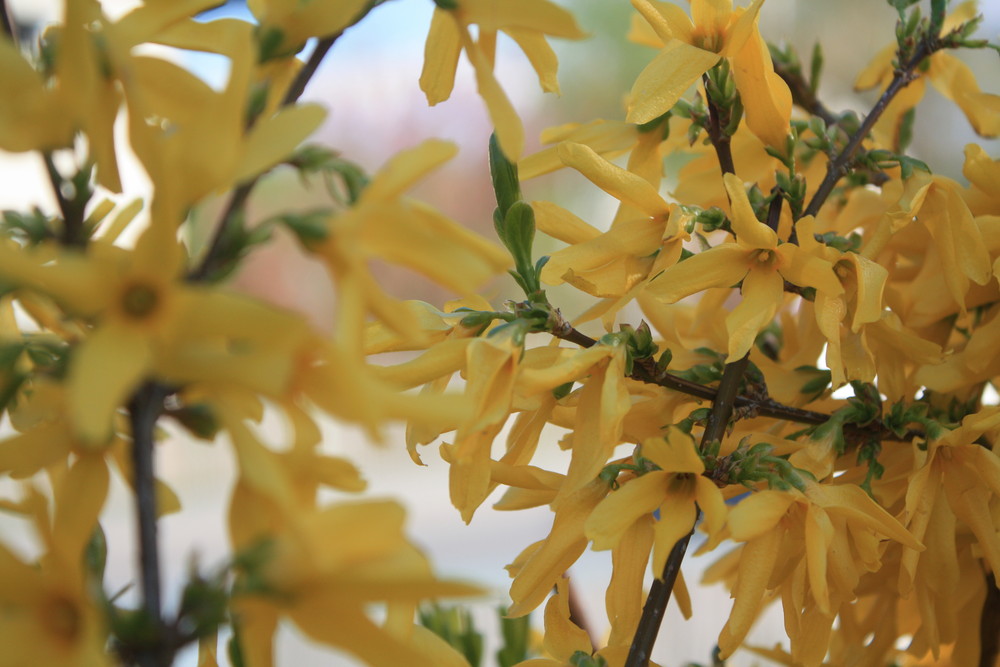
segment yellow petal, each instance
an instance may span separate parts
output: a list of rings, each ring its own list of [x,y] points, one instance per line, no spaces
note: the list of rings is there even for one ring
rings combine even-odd
[[[726,190],[729,196],[732,211],[731,225],[738,242],[745,247],[771,249],[777,246],[777,234],[771,228],[757,220],[749,201],[742,181],[734,174],[726,173],[723,178]]]
[[[675,39],[670,41],[638,76],[631,91],[627,122],[639,124],[648,122],[668,112],[693,84],[720,59],[719,55]]]
[[[467,31],[463,30],[461,37],[465,51],[474,69],[479,94],[485,102],[497,136],[498,142],[503,152],[515,164],[521,157],[524,149],[524,129],[522,123],[509,99],[495,78],[491,65],[481,50],[479,45],[473,42]]]
[[[693,530],[697,517],[697,509],[693,498],[670,493],[660,508],[660,518],[653,527],[655,532],[652,568],[657,577],[661,576],[670,553],[676,543]]]
[[[749,271],[749,259],[747,250],[734,243],[724,243],[720,245],[692,256],[666,269],[658,276],[653,278],[646,288],[647,292],[665,303],[674,303],[682,298],[713,287],[732,287],[745,277]]]
[[[558,60],[555,53],[541,33],[519,28],[507,28],[503,31],[516,42],[523,52],[536,72],[543,91],[559,94],[560,90],[557,78]]]
[[[593,550],[603,550],[615,548],[632,525],[644,516],[649,515],[663,503],[670,474],[662,471],[654,471],[633,479],[611,493],[601,501],[587,519],[584,528],[587,538],[593,541]]]
[[[547,602],[544,612],[544,645],[546,652],[559,660],[568,661],[572,655],[579,651],[590,653],[594,650],[587,632],[575,624],[570,618],[569,593],[569,579],[563,578],[556,582],[556,592]]]
[[[813,505],[808,506],[805,524],[805,542],[810,588],[819,608],[829,615],[830,603],[829,589],[827,581],[827,559],[828,551],[832,542],[834,529],[831,521],[825,511]]]
[[[641,613],[643,601],[643,580],[653,541],[653,517],[640,518],[630,526],[612,552],[612,572],[606,595],[606,608],[611,627],[608,646],[622,645],[627,646],[631,644]]]
[[[927,76],[938,91],[956,103],[961,109],[977,133],[986,137],[994,137],[1000,134],[1000,96],[982,93],[971,69],[955,56],[943,51],[934,54],[930,61],[931,65]]]
[[[757,335],[769,324],[783,299],[784,282],[778,271],[766,270],[749,271],[744,279],[742,289],[743,299],[726,318],[726,327],[729,334],[728,353],[731,360],[739,359],[750,350]]]
[[[103,456],[98,453],[80,457],[59,482],[55,491],[56,504],[52,530],[56,546],[67,563],[77,562],[82,558],[84,549],[91,537],[106,499],[109,482],[109,472]]]
[[[368,187],[364,190],[361,201],[393,200],[400,197],[428,173],[457,155],[457,146],[452,142],[435,139],[429,139],[412,148],[401,151],[394,156],[376,173]]]
[[[747,543],[740,552],[738,576],[732,591],[734,602],[730,615],[720,634],[718,643],[722,659],[728,658],[740,645],[761,610],[762,602],[773,569],[778,559],[784,531],[778,530],[767,530]],[[742,501],[738,507],[742,506],[746,501]]]
[[[547,0],[504,0],[500,3],[493,0],[463,0],[461,6],[466,22],[478,24],[481,30],[501,30],[512,27],[534,30],[556,37],[571,39],[582,39],[587,35],[580,30],[572,14],[558,5]]]
[[[653,29],[664,45],[673,38],[691,44],[694,27],[690,19],[681,7],[672,3],[662,2],[655,0],[632,0],[632,5]]]
[[[234,180],[240,182],[253,177],[271,168],[285,158],[320,125],[326,116],[326,111],[322,106],[315,104],[305,104],[284,108],[271,118],[258,119],[247,136]]]
[[[792,103],[791,93],[788,86],[774,70],[770,54],[759,33],[754,31],[733,60],[733,73],[745,110],[747,127],[765,143],[784,152],[788,135]]]
[[[70,416],[81,439],[89,443],[104,443],[111,436],[113,415],[127,400],[143,379],[151,364],[152,354],[148,341],[135,331],[121,326],[107,324],[94,330],[76,350],[70,367],[68,399]]]
[[[650,217],[669,217],[671,208],[662,198],[655,187],[639,176],[617,166],[600,156],[590,147],[577,143],[563,142],[558,149],[560,159],[567,165],[579,171],[596,185],[622,202],[638,209]]]
[[[790,493],[774,491],[761,491],[750,495],[739,502],[729,513],[729,527],[733,539],[739,541],[748,541],[772,531],[788,510],[789,506],[796,501],[796,496]]]
[[[545,201],[534,201],[530,203],[535,213],[537,230],[566,243],[571,244],[581,243],[600,236],[601,232],[567,210],[555,204]]]
[[[454,86],[455,74],[461,50],[461,40],[459,28],[452,13],[435,7],[425,46],[423,69],[420,78],[420,88],[425,93],[429,105],[433,106],[449,98]]]
[[[648,458],[658,465],[664,471],[674,473],[691,473],[699,475],[705,470],[704,465],[698,454],[694,441],[690,436],[675,428],[669,428],[666,438],[652,438],[643,442],[642,453],[643,457]]]

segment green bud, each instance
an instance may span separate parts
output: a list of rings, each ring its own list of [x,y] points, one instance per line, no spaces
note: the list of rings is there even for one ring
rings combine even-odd
[[[824,58],[822,48],[820,43],[816,42],[813,49],[810,64],[810,79],[809,84],[810,90],[814,95],[818,90],[820,80],[824,63]]]
[[[529,282],[535,280],[534,272],[531,261],[532,248],[535,231],[535,220],[533,208],[525,201],[516,201],[511,204],[504,218],[503,229],[504,234],[502,240],[507,247],[515,261],[515,265],[519,274]]]
[[[448,11],[454,10],[458,8],[458,0],[434,0],[434,2],[440,9]]]
[[[496,199],[501,214],[505,219],[511,206],[522,198],[519,183],[517,165],[509,160],[501,150],[495,132],[490,136],[489,147],[489,160],[491,176]]]

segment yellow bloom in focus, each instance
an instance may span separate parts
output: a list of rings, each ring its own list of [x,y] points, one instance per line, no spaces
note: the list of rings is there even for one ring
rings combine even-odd
[[[711,287],[730,287],[742,281],[743,300],[726,318],[726,327],[729,334],[728,356],[730,360],[739,359],[749,351],[757,334],[768,325],[784,299],[784,281],[805,287],[814,287],[831,295],[838,295],[844,290],[833,271],[831,263],[809,253],[796,244],[780,243],[776,232],[757,220],[740,179],[727,173],[724,178],[732,209],[731,225],[736,237],[735,243],[727,242],[697,254],[668,268],[650,282],[646,291],[668,304]]]
[[[486,104],[502,150],[515,163],[522,155],[524,143],[524,130],[518,115],[493,74],[497,33],[502,32],[514,40],[526,55],[538,74],[543,90],[558,92],[556,77],[557,59],[544,37],[549,36],[580,40],[585,36],[569,12],[548,0],[454,0],[455,9],[435,8],[425,47],[425,61],[419,84],[431,106],[448,99],[452,91],[459,57],[463,50],[474,68],[478,91]],[[469,31],[469,25],[478,25],[478,37],[474,41]]]
[[[476,339],[467,347],[466,378],[466,395],[473,401],[473,416],[457,430],[454,444],[445,448],[450,465],[449,480],[451,499],[467,524],[474,512],[491,491],[491,445],[510,415],[513,395],[522,349],[509,335],[499,334]]]
[[[601,297],[621,297],[649,276],[675,263],[681,254],[682,244],[688,235],[682,223],[684,215],[680,208],[669,204],[660,196],[655,186],[640,176],[615,165],[585,145],[565,141],[558,148],[558,154],[563,163],[579,171],[593,183],[619,200],[630,215],[619,217],[608,231],[578,242],[552,254],[542,271],[543,280],[552,285],[565,281],[590,294]],[[544,222],[540,227],[543,231],[561,233]]]
[[[659,467],[625,483],[601,502],[586,521],[585,528],[587,537],[593,541],[595,550],[613,549],[635,522],[659,510],[659,518],[654,525],[655,540],[652,568],[656,577],[662,572],[668,555],[675,544],[693,529],[700,507],[705,516],[704,528],[711,538],[721,530],[726,518],[726,509],[722,494],[717,486],[703,475],[705,469],[692,437],[671,426],[666,437],[647,440],[642,446],[641,454]]]
[[[953,55],[944,50],[938,51],[927,58],[925,66],[915,69],[916,78],[894,99],[876,125],[876,130],[885,145],[895,146],[904,114],[917,105],[922,99],[927,79],[944,96],[955,103],[962,111],[976,132],[983,137],[995,137],[1000,135],[1000,95],[982,92],[970,68]],[[858,76],[855,83],[855,90],[865,90],[877,87],[884,89],[894,77],[894,62],[897,52],[897,44],[892,44],[881,50]],[[977,1],[971,0],[960,5],[944,19],[941,34],[946,34],[961,24],[974,18],[977,13]]]
[[[733,9],[731,0],[691,0],[691,19],[676,5],[656,0],[632,0],[633,5],[648,23],[655,35],[653,45],[662,44],[662,50],[639,75],[632,89],[627,121],[637,123],[646,123],[662,115],[671,109],[691,85],[723,58],[729,59],[745,111],[748,127],[764,142],[782,150],[788,133],[792,102],[789,88],[774,71],[768,48],[757,30],[757,19],[763,0],[755,0],[745,9]]]

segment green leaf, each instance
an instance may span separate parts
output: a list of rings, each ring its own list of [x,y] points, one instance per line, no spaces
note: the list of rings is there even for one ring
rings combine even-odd
[[[818,90],[824,63],[824,56],[820,42],[816,42],[813,49],[810,62],[810,74],[809,87],[811,92],[815,95]]]
[[[529,655],[530,635],[530,614],[517,618],[509,618],[505,616],[505,611],[501,606],[498,610],[501,627],[501,634],[503,641],[503,646],[497,653],[497,660],[500,667],[510,667],[527,659]]]
[[[308,247],[327,239],[329,232],[328,222],[332,212],[328,209],[319,209],[303,213],[289,213],[279,216],[271,221],[282,224],[292,231],[304,246]]]
[[[492,181],[497,203],[502,216],[506,219],[507,214],[511,206],[522,199],[521,194],[517,169],[517,165],[509,160],[503,153],[499,146],[495,132],[490,136],[489,147],[489,162]]]
[[[531,206],[523,201],[517,201],[512,204],[507,211],[504,220],[505,242],[512,255],[519,270],[523,268],[532,269],[531,258],[532,247],[536,229],[534,212]],[[522,274],[526,272],[522,270]]]

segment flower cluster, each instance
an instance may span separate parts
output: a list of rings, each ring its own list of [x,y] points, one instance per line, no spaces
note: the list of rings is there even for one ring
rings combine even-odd
[[[420,85],[432,105],[449,98],[464,53],[495,130],[489,149],[498,245],[407,194],[457,151],[433,138],[401,151],[371,176],[334,151],[301,143],[325,120],[322,106],[297,101],[327,49],[383,0],[250,0],[253,21],[201,17],[216,1],[147,2],[112,20],[97,0],[66,0],[62,21],[28,40],[0,3],[7,35],[0,37],[0,149],[43,156],[59,213],[4,211],[0,227],[0,402],[11,428],[0,443],[0,471],[20,492],[0,505],[34,523],[44,552],[33,562],[0,544],[0,665],[168,665],[185,645],[199,643],[201,665],[216,665],[218,634],[228,626],[233,665],[270,666],[281,621],[372,666],[463,665],[477,654],[413,621],[421,600],[481,594],[474,585],[438,577],[404,530],[404,509],[393,500],[328,501],[328,491],[359,494],[366,486],[355,464],[322,446],[319,422],[330,417],[355,423],[377,440],[390,420],[406,422],[406,449],[417,464],[434,441],[449,467],[449,497],[466,523],[498,489],[497,510],[551,509],[550,534],[512,555],[509,618],[523,617],[545,603],[545,634],[534,654],[501,659],[505,666],[646,667],[670,595],[690,617],[692,604],[680,565],[696,529],[703,554],[729,547],[705,576],[732,591],[732,612],[719,625],[718,660],[746,647],[786,664],[987,664],[998,650],[984,633],[1000,633],[999,408],[986,400],[1000,372],[1000,163],[975,144],[965,147],[964,186],[905,153],[926,80],[955,102],[980,136],[1000,135],[1000,97],[984,92],[953,50],[999,48],[973,36],[981,20],[971,2],[947,12],[948,0],[933,0],[926,18],[911,0],[895,0],[896,38],[856,80],[882,94],[868,114],[830,112],[818,99],[819,51],[805,74],[796,54],[767,44],[758,27],[764,1],[691,0],[689,9],[659,0],[635,0],[630,39],[655,49],[628,92],[621,117],[549,129],[542,150],[526,156],[523,125],[493,71],[498,37],[513,39],[533,67],[543,91],[558,92],[557,60],[548,38],[585,39],[572,13],[548,0],[434,0]],[[175,614],[161,606],[156,523],[180,504],[153,462],[166,423],[231,451],[239,474],[229,499],[230,559],[217,573],[192,573]],[[337,297],[333,333],[319,332],[302,314],[236,291],[226,278],[280,227],[326,268]],[[141,606],[133,609],[105,588],[102,511],[114,469],[131,484],[137,505]],[[247,223],[246,206],[256,184],[278,169],[327,177],[328,206]],[[566,168],[619,202],[612,221],[582,219],[557,202],[525,200],[521,183]],[[605,636],[584,627],[571,608],[570,569],[588,547],[611,552]],[[442,308],[392,297],[379,280],[378,261],[403,266],[457,295]],[[149,45],[222,55],[230,65],[219,90],[178,64],[150,54]],[[789,644],[774,648],[744,646],[751,627],[768,605],[781,602]],[[148,201],[123,200],[119,156],[132,150],[154,186]],[[494,306],[477,291],[508,268],[525,298]],[[570,319],[549,296],[548,287],[565,283],[584,294],[591,305]],[[194,221],[216,197],[225,202],[207,244],[192,242]],[[566,468],[545,469],[537,456],[558,434]],[[547,257],[534,256],[538,231],[566,244]],[[280,438],[259,427],[272,412],[288,426]],[[372,355],[412,352],[402,363],[374,363]]]

